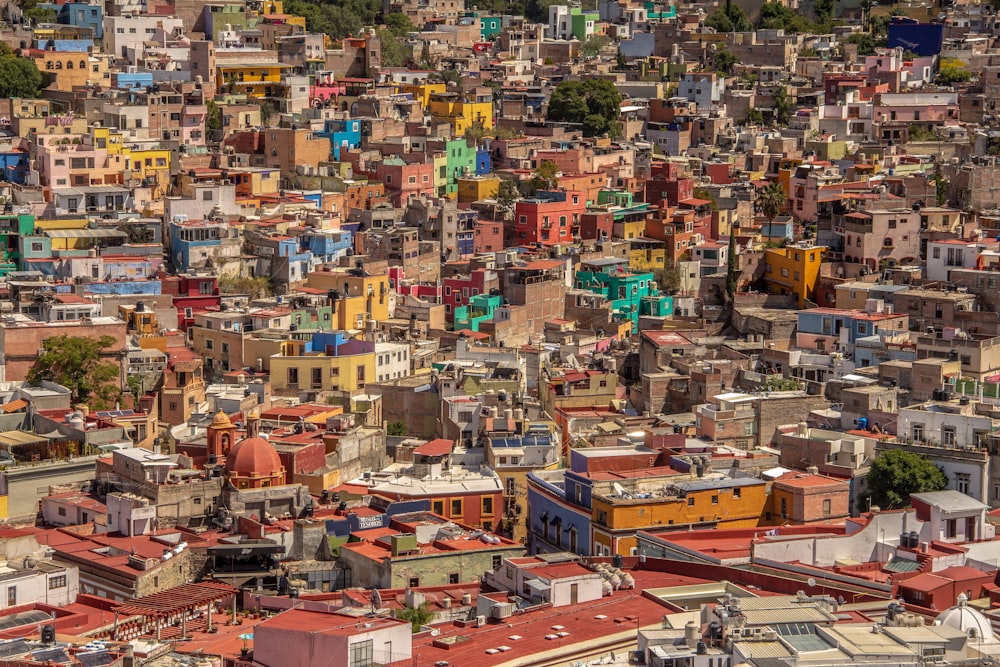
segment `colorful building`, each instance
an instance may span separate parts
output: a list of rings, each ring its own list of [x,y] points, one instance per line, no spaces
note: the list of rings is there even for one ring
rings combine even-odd
[[[652,315],[654,311],[660,316],[666,316],[672,314],[672,297],[659,294],[653,272],[633,273],[628,268],[628,260],[616,258],[602,258],[581,262],[574,281],[576,289],[583,289],[603,296],[610,304],[617,321],[631,320],[633,333],[638,331],[639,315]]]
[[[480,294],[469,300],[468,305],[456,307],[454,311],[454,329],[458,331],[467,329],[478,333],[480,322],[492,320],[496,309],[503,305],[503,297],[498,295]]]
[[[819,280],[825,247],[812,245],[804,242],[797,245],[765,249],[764,258],[765,265],[764,278],[770,292],[781,294],[793,294],[798,297],[798,308],[805,308],[807,301],[814,301],[816,287]]]
[[[492,90],[487,87],[480,87],[467,91],[447,91],[430,93],[427,107],[433,122],[446,122],[451,124],[456,135],[462,136],[466,130],[477,125],[486,130],[491,130],[494,124],[493,113],[493,99]]]
[[[516,203],[513,227],[513,244],[518,245],[540,244],[547,246],[565,243],[572,243],[582,215],[586,212],[586,202],[583,194],[575,191],[569,192],[561,191],[539,191],[534,198],[520,200]]]

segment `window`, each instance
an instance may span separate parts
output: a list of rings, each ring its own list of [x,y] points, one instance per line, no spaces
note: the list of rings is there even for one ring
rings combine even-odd
[[[67,579],[66,575],[57,575],[59,576],[50,577],[48,581],[48,589],[51,590],[62,588],[65,588],[67,584]]]
[[[787,277],[789,276],[789,272],[788,268],[787,268],[782,267],[780,271],[780,275],[783,277]]]
[[[298,368],[289,368],[287,374],[287,381],[289,386],[297,387],[298,383]]]
[[[419,577],[410,577],[408,580],[408,587],[413,588],[419,587],[420,583]]]
[[[450,584],[458,584],[459,582],[459,574],[457,573],[449,573],[448,578],[449,585]]]
[[[962,473],[956,473],[955,478],[955,484],[956,490],[964,495],[968,495],[970,486],[970,474]]]
[[[711,503],[716,506],[719,502],[719,497],[718,495],[715,495],[711,496]]]
[[[323,383],[323,368],[311,368],[311,380],[312,388],[321,388]]]
[[[832,512],[832,503],[831,499],[823,499],[823,516],[829,516]]]
[[[954,426],[942,426],[942,445],[947,446],[955,446],[956,442],[956,430]]]
[[[491,515],[494,513],[493,504],[493,498],[485,495],[482,499],[482,515]]]
[[[912,424],[911,429],[911,435],[912,439],[916,442],[922,442],[924,439],[924,424]]]
[[[352,644],[349,649],[349,667],[371,667],[373,664],[373,640],[369,639]]]
[[[955,538],[957,534],[957,519],[949,519],[946,523],[946,538]]]
[[[492,570],[496,570],[500,568],[502,564],[502,555],[492,555]]]
[[[12,586],[7,588],[7,607],[16,606],[17,602],[17,594],[16,587]]]
[[[61,516],[65,516],[67,515],[66,508],[64,507],[59,507],[58,510],[58,515]]]
[[[432,511],[436,514],[444,516],[444,501],[440,500],[435,500],[432,505]]]
[[[451,502],[451,517],[458,517],[463,515],[463,503],[462,499],[453,499]]]
[[[737,499],[741,498],[741,490],[738,486],[733,489],[733,499]]]
[[[787,498],[781,498],[780,505],[780,511],[782,519],[787,519],[788,517],[787,502]]]
[[[695,505],[695,498],[693,497],[688,497],[687,502],[688,506],[691,507]]]
[[[205,341],[205,349],[208,350],[213,350],[214,348],[214,343],[213,339],[210,339],[206,338]]]

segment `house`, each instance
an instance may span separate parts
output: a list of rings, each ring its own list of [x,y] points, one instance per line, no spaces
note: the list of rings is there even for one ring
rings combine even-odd
[[[797,295],[799,308],[803,308],[807,302],[814,302],[816,287],[820,277],[823,258],[826,251],[825,247],[803,242],[796,245],[765,249],[764,254],[765,269],[764,280],[772,293]]]
[[[527,245],[540,244],[544,246],[550,246],[573,241],[580,223],[580,217],[586,210],[586,202],[582,193],[575,191],[539,191],[533,199],[520,199],[515,206],[514,220],[507,225],[513,245]]]
[[[893,312],[892,307],[879,300],[869,299],[864,310],[828,308],[815,308],[799,312],[796,334],[796,346],[803,349],[824,352],[836,351],[848,354],[853,352],[855,342],[860,338],[876,335],[881,331],[907,331],[909,327],[909,318],[907,314]]]

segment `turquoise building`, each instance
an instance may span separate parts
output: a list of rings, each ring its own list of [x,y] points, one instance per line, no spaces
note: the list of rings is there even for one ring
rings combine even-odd
[[[640,315],[661,316],[671,316],[673,311],[672,296],[659,293],[653,272],[634,273],[629,270],[628,260],[617,258],[600,258],[581,263],[581,267],[575,274],[574,286],[602,296],[611,304],[611,309],[617,321],[631,320],[633,333],[638,332],[638,323]]]
[[[450,195],[458,192],[458,179],[476,173],[477,157],[477,146],[469,146],[465,138],[461,137],[446,142],[446,194]]]
[[[496,309],[503,305],[503,298],[499,295],[479,294],[469,299],[469,304],[456,307],[454,311],[454,330],[459,331],[467,329],[478,333],[480,323],[492,320]]]

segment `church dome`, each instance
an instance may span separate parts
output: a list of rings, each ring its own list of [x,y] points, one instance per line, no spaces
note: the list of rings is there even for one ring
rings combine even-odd
[[[229,418],[223,410],[219,410],[212,419],[211,426],[217,428],[225,428],[232,427],[233,425]]]
[[[993,631],[989,620],[979,611],[968,606],[966,594],[960,594],[956,605],[944,611],[937,617],[935,624],[947,626],[961,631],[969,637],[989,641],[993,639]]]
[[[281,474],[283,466],[276,450],[268,441],[258,437],[253,437],[242,440],[232,449],[227,457],[225,468],[232,476],[252,478],[269,477]]]

